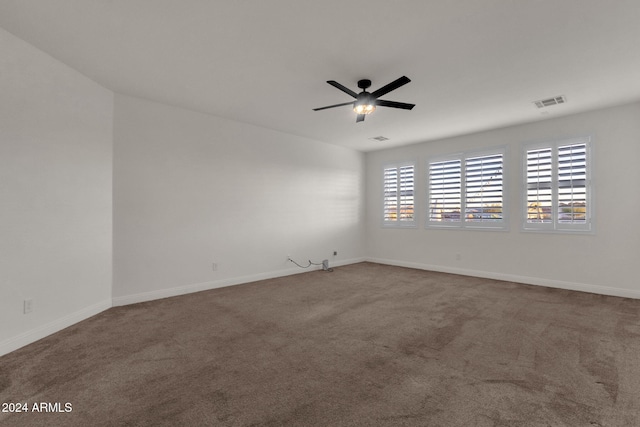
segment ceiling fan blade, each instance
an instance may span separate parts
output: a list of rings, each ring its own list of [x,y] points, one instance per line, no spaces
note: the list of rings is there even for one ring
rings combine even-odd
[[[356,119],[356,123],[364,121],[365,117],[365,114],[358,114]]]
[[[354,104],[353,100],[352,102],[349,102],[337,104],[329,106],[322,107],[313,109],[313,111],[318,111],[331,108],[349,105],[353,105]]]
[[[384,95],[412,81],[406,76],[402,76],[396,80],[382,87],[371,93],[374,98]]]
[[[337,82],[332,80],[328,81],[327,82],[327,83],[348,94],[354,98],[357,98],[358,94]]]
[[[416,104],[403,103],[399,102],[389,101],[377,99],[376,101],[376,105],[380,106],[396,108],[411,110],[415,105]]]

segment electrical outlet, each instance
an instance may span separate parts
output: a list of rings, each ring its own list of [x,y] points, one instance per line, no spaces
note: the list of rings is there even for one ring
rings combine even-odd
[[[25,299],[23,303],[23,310],[24,314],[27,314],[32,312],[33,310],[33,299]]]
[[[218,264],[216,263],[212,263],[212,271],[217,271],[218,268]]]
[[[338,253],[335,249],[333,252],[333,256],[337,256],[338,254]]]
[[[287,261],[291,261],[291,256],[289,255],[287,255]]]

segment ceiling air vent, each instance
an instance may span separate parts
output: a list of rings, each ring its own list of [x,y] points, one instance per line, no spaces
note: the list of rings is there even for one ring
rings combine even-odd
[[[389,140],[390,139],[383,136],[379,136],[375,137],[372,137],[368,139],[373,140],[381,142]]]
[[[534,105],[535,104],[537,108],[543,108],[555,105],[566,103],[566,98],[563,96],[556,96],[558,97],[554,97],[542,100],[534,101]]]

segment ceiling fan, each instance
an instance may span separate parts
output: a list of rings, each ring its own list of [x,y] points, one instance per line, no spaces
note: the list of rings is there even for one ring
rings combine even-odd
[[[384,95],[412,81],[407,76],[402,76],[396,80],[370,93],[365,90],[371,86],[371,80],[363,79],[358,81],[358,88],[364,89],[359,94],[332,80],[326,82],[356,99],[355,101],[337,104],[313,109],[314,111],[318,111],[341,106],[352,105],[354,110],[357,114],[356,122],[364,121],[366,115],[371,113],[379,106],[389,107],[410,110],[416,105],[414,104],[404,103],[379,99],[379,97]]]

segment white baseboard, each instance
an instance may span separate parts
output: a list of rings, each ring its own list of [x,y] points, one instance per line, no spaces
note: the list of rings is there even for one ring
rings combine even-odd
[[[263,280],[303,273],[309,271],[320,270],[322,266],[312,266],[307,269],[302,269],[297,267],[278,270],[270,272],[218,280],[153,291],[118,297],[114,297],[112,302],[114,306],[120,306],[155,300],[197,292]],[[356,258],[352,259],[337,261],[330,261],[330,267],[335,267],[352,264],[365,261],[365,258]]]
[[[112,307],[137,303],[202,291],[212,289],[297,274],[321,269],[321,266],[312,266],[308,269],[302,269],[297,267],[258,274],[238,277],[159,290],[120,297],[116,297],[90,306],[28,331],[0,342],[0,356],[4,355],[9,353],[97,314]],[[338,261],[330,261],[330,267],[336,267],[365,261],[364,257]]]
[[[291,268],[269,272],[183,286],[118,297],[95,304],[16,336],[0,342],[0,356],[6,354],[95,315],[114,306],[120,306],[186,294],[223,287],[303,273],[307,271],[320,270],[320,266],[308,269]],[[442,266],[388,259],[374,258],[356,258],[348,260],[334,261],[329,264],[332,268],[366,261],[375,263],[478,277],[542,286],[629,298],[640,299],[640,291],[628,289],[554,280],[542,278]]]
[[[74,324],[91,317],[99,313],[112,307],[112,300],[105,300],[45,324],[23,333],[0,342],[0,356],[4,355],[9,353],[68,327]]]
[[[382,264],[448,273],[492,279],[534,285],[599,294],[613,296],[637,299],[640,299],[640,291],[628,289],[572,282],[554,280],[542,278],[476,270],[418,263],[387,259],[375,258],[366,258],[366,261]]]

